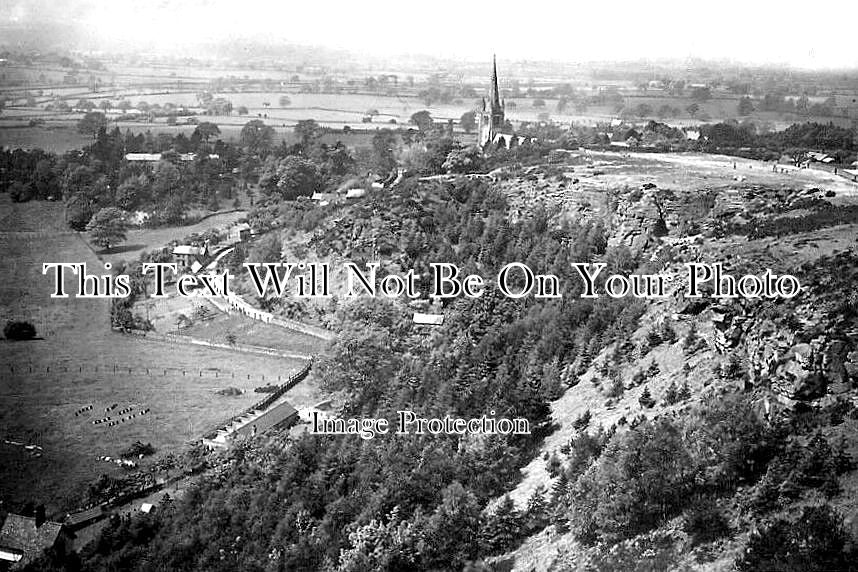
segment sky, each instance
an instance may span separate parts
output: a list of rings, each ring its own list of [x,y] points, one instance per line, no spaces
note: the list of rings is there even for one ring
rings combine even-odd
[[[482,61],[493,51],[503,58],[580,62],[616,60],[704,58],[733,60],[737,62],[786,64],[802,68],[858,68],[858,2],[839,1],[815,4],[803,1],[722,0],[704,3],[691,0],[636,0],[534,2],[431,0],[416,2],[385,0],[240,0],[0,0],[0,26],[35,30],[48,29],[50,25],[68,28],[80,49],[133,50],[200,56],[199,46],[216,40],[253,39],[281,43],[325,46],[374,55],[412,53]]]

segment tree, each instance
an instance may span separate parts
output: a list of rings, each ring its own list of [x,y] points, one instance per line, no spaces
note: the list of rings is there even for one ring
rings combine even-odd
[[[418,128],[421,132],[425,132],[431,129],[433,124],[433,120],[429,111],[425,110],[421,110],[411,115],[410,120],[411,123],[418,126]]]
[[[533,100],[532,105],[534,108],[542,108],[546,106],[546,103],[544,99],[540,98],[537,98]]]
[[[35,327],[29,322],[23,321],[8,321],[4,327],[4,337],[9,340],[20,341],[33,339],[36,335]]]
[[[688,113],[692,118],[699,112],[700,108],[699,104],[695,103],[691,103],[685,108]]]
[[[649,104],[641,103],[635,107],[635,113],[638,117],[643,118],[648,116],[652,114],[652,108]]]
[[[107,121],[104,113],[91,111],[85,114],[83,118],[78,122],[77,127],[78,131],[82,134],[91,136],[95,140],[100,130],[105,129],[107,125]]]
[[[383,129],[376,132],[372,139],[373,159],[377,170],[381,173],[389,173],[396,168],[396,164],[395,152],[397,144],[396,135],[390,129]]]
[[[613,543],[655,528],[681,511],[686,504],[694,482],[694,473],[692,459],[684,444],[681,430],[667,420],[645,421],[622,435],[615,435],[602,453],[598,463],[580,477],[576,483],[570,517],[578,539],[588,544],[598,540]]]
[[[481,150],[476,146],[470,146],[466,147],[456,147],[449,152],[442,166],[443,170],[448,173],[462,173],[462,174],[475,172],[481,168],[483,160],[483,155]]]
[[[675,115],[674,109],[668,104],[664,104],[659,107],[657,111],[657,116],[661,119],[669,118]]]
[[[784,517],[778,518],[769,526],[750,535],[744,554],[739,557],[734,566],[741,572],[765,570],[777,570],[783,572],[804,572],[845,571],[854,569],[850,562],[854,563],[855,553],[848,546],[850,542],[849,534],[843,525],[842,519],[829,505],[804,507],[798,521],[792,522]]]
[[[466,111],[460,118],[460,126],[464,129],[466,133],[470,133],[474,130],[476,126],[476,122],[475,117],[476,115],[474,111]]]
[[[90,234],[94,243],[108,250],[114,244],[125,240],[127,225],[124,211],[115,207],[106,207],[99,210],[92,218],[87,225],[86,229]]]
[[[741,98],[738,105],[738,114],[742,116],[746,116],[755,110],[752,102],[750,98],[746,96]]]
[[[650,408],[654,406],[656,402],[652,397],[648,388],[646,385],[639,399],[639,404],[644,408]]]
[[[253,250],[251,257],[255,262],[266,263],[277,263],[281,262],[283,258],[281,237],[277,231],[273,231],[262,238]]]
[[[481,533],[484,547],[488,554],[500,554],[512,548],[521,535],[522,517],[515,507],[514,501],[507,494],[493,513],[488,516],[483,526]]]
[[[259,154],[265,153],[272,147],[274,136],[274,129],[258,119],[254,119],[247,122],[243,127],[240,133],[240,143],[252,153]]]
[[[709,87],[696,87],[692,90],[691,97],[694,99],[701,101],[705,101],[711,98],[711,91]]]
[[[305,149],[315,142],[320,134],[320,129],[318,123],[312,119],[298,121],[293,129],[294,133]]]
[[[202,140],[208,142],[210,138],[219,136],[221,133],[219,126],[212,122],[201,122],[194,130],[193,134]]]
[[[240,115],[248,115],[249,111],[247,107],[242,105],[237,107],[237,113]]]
[[[321,190],[323,183],[323,177],[317,166],[311,161],[299,156],[289,156],[275,163],[270,158],[260,177],[260,186],[265,193],[272,196],[278,195],[282,200],[293,200],[301,196],[309,196]]]
[[[292,103],[290,98],[286,95],[282,95],[279,99],[279,103],[280,107],[284,108],[289,106]]]

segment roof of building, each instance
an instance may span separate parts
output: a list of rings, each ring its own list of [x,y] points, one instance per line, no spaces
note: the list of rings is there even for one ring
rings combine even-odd
[[[413,317],[413,323],[421,325],[442,325],[444,320],[444,314],[438,314],[415,313]]]
[[[47,521],[37,528],[35,518],[12,514],[8,514],[0,532],[0,549],[9,552],[20,554],[26,557],[35,557],[43,550],[55,545],[63,526],[59,523]]]
[[[141,503],[140,511],[146,513],[150,513],[154,509],[154,505],[150,503],[143,503],[142,505]]]
[[[272,406],[260,413],[254,415],[244,420],[231,434],[246,436],[259,432],[260,433],[277,426],[287,421],[299,413],[289,402],[283,401]]]
[[[174,248],[173,253],[175,255],[198,255],[203,253],[203,248],[189,245],[179,245]]]
[[[131,161],[156,162],[161,160],[162,154],[160,153],[127,153],[124,160]]]
[[[366,190],[361,188],[351,188],[346,193],[346,198],[358,198],[362,197],[366,195]]]
[[[68,514],[65,520],[65,524],[71,527],[76,527],[105,516],[105,512],[101,506],[97,506],[86,510]]]

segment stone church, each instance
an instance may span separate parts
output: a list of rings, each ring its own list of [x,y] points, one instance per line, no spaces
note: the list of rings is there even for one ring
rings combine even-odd
[[[499,90],[496,57],[493,55],[493,64],[488,106],[485,96],[482,100],[482,109],[477,113],[478,119],[478,145],[483,148],[490,143],[507,147],[524,142],[526,138],[503,132],[505,121],[505,102],[501,100]]]

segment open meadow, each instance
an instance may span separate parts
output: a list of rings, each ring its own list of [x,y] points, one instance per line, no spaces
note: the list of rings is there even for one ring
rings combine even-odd
[[[87,262],[90,273],[99,273],[100,261],[79,234],[61,230],[61,223],[51,224],[61,210],[57,203],[34,202],[23,205],[2,205],[4,220],[13,219],[0,235],[0,323],[13,318],[33,322],[39,339],[23,342],[0,340],[0,499],[14,501],[31,499],[46,503],[51,510],[72,508],[81,504],[84,485],[104,473],[117,474],[124,469],[98,460],[100,454],[115,457],[135,441],[150,442],[160,453],[177,452],[186,444],[264,397],[252,389],[287,377],[302,367],[302,361],[145,340],[110,330],[108,299],[51,299],[52,277],[42,275],[42,262]],[[316,398],[310,388],[294,388],[298,405]],[[114,420],[138,414],[114,426],[91,422],[109,416]],[[218,391],[233,387],[243,392],[232,396],[218,395]],[[313,351],[312,343],[305,339],[294,351]],[[191,226],[172,230],[184,236]],[[73,276],[65,282],[70,290],[76,282]],[[117,412],[129,407],[134,408],[120,416]],[[42,450],[24,448],[28,445],[40,446]],[[91,406],[91,410],[75,415],[81,409]]]

